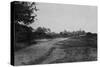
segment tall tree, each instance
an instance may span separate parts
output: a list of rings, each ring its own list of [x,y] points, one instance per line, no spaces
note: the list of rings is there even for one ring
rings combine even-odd
[[[14,26],[15,36],[15,41],[18,42],[30,42],[32,32],[32,28],[27,26],[35,21],[35,17],[36,17],[35,11],[37,11],[35,2],[30,3],[32,2],[25,2],[21,1],[23,2],[17,1],[15,1],[11,3],[11,9],[13,17],[12,18],[12,23],[14,23],[15,28]]]

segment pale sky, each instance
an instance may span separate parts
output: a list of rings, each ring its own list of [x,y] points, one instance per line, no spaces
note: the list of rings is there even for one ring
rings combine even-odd
[[[49,28],[52,30],[50,31],[58,32],[66,30],[73,31],[81,29],[86,31],[89,32],[95,32],[96,34],[97,30],[97,7],[95,6],[91,6],[75,5],[61,4],[47,3],[37,3],[37,5],[36,5],[39,10],[37,13],[37,18],[38,20],[34,22],[31,26],[34,28],[36,28],[40,26],[43,27]]]

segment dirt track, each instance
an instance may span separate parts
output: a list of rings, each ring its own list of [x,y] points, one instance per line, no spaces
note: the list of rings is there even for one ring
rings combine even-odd
[[[64,50],[63,49],[59,49],[60,46],[58,45],[54,45],[60,41],[66,40],[69,38],[55,38],[57,39],[47,40],[49,41],[44,41],[40,40],[42,41],[40,42],[35,45],[30,46],[26,48],[15,53],[15,65],[25,65],[36,64],[40,64],[49,63],[55,61],[55,60],[63,58],[65,55]]]

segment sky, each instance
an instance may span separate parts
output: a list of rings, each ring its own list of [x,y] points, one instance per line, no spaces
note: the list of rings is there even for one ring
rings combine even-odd
[[[32,24],[31,25],[33,28],[42,27],[50,28],[52,32],[58,32],[66,30],[71,31],[76,31],[82,29],[80,30],[85,30],[87,32],[91,32],[96,33],[97,31],[97,7],[95,6],[77,5],[63,4],[47,3],[37,3],[37,5],[36,5],[39,10],[39,11],[36,12],[37,16],[37,19],[39,19]]]

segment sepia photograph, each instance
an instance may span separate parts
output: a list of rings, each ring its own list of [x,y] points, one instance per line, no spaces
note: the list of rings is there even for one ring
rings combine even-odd
[[[36,2],[18,1],[14,1],[12,2],[11,3],[11,65],[17,66],[32,65],[48,64],[67,63],[84,62],[97,61],[97,47],[98,49],[97,42],[97,19],[97,6],[81,5],[68,4],[50,3]]]

